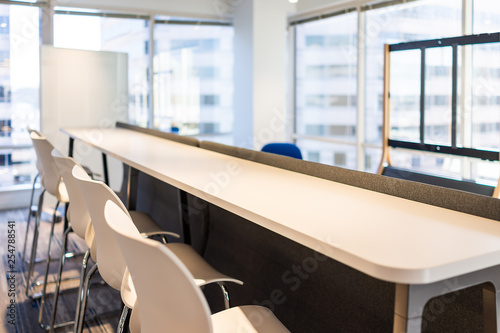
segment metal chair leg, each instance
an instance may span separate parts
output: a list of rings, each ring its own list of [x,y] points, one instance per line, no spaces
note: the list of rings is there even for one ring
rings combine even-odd
[[[39,176],[39,174],[37,174],[34,179],[32,187],[31,197],[29,207],[27,222],[26,229],[24,244],[23,248],[22,257],[23,261],[25,261],[28,236],[31,219],[32,212],[32,208],[35,190],[37,180]]]
[[[82,295],[85,283],[86,278],[88,261],[90,257],[90,250],[89,248],[86,252],[82,261],[81,275],[78,294],[74,325],[75,323],[75,331],[79,322],[81,307]],[[53,315],[52,324],[55,320],[55,316],[53,313]],[[53,324],[50,325],[53,326]]]
[[[124,305],[120,318],[117,330],[117,333],[123,333],[127,331],[127,322],[128,322],[131,311],[131,309]]]
[[[90,280],[98,268],[97,263],[91,268],[91,269],[88,273],[85,279],[85,284],[81,294],[79,295],[80,297],[80,310],[75,319],[75,328],[74,333],[81,333],[83,330],[83,323],[84,321],[87,304],[87,300],[89,291],[89,284]]]
[[[53,217],[50,234],[48,244],[46,264],[43,287],[41,296],[41,300],[39,314],[39,324],[43,327],[41,323],[43,315],[45,304],[46,289],[48,284],[48,276],[50,268],[51,256],[51,250],[52,242],[56,220],[56,213],[60,203],[58,200],[54,209]],[[64,249],[63,251],[63,257],[64,255]]]
[[[230,301],[229,294],[227,290],[226,285],[222,282],[217,282],[222,291],[224,302],[225,309],[229,309],[230,307]]]
[[[26,289],[25,293],[28,298],[33,296],[29,294],[29,290],[31,286],[30,282],[33,272],[38,244],[39,226],[40,226],[41,212],[42,211],[45,189],[44,189],[41,194],[39,198],[38,208],[35,220],[35,226],[34,230],[33,241],[29,266],[28,273],[26,277]]]
[[[56,288],[54,294],[53,308],[52,310],[51,321],[48,325],[43,323],[43,315],[45,302],[47,294],[46,293],[46,289],[47,283],[45,283],[42,294],[39,313],[39,324],[42,329],[49,330],[53,330],[58,301],[61,283],[62,274],[63,268],[65,261],[67,248],[68,234],[72,231],[72,227],[70,225],[64,232],[63,237],[63,241],[56,282]]]

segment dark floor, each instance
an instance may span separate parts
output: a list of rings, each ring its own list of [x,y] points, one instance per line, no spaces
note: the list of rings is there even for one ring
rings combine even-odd
[[[0,211],[0,273],[0,306],[3,313],[0,317],[0,332],[16,332],[20,333],[45,332],[38,326],[38,318],[40,301],[34,301],[25,296],[26,284],[25,271],[27,271],[27,265],[23,263],[22,256],[26,227],[27,209],[17,210]],[[119,293],[108,286],[99,284],[100,278],[97,273],[92,280],[96,282],[91,288],[87,312],[87,317],[99,313],[111,313],[110,315],[86,321],[84,332],[116,332],[120,312],[121,304]],[[74,319],[79,279],[73,279],[62,283],[62,290],[66,292],[60,296],[56,321],[70,321]],[[51,250],[53,261],[50,267],[49,281],[54,280],[58,265],[58,259],[60,254],[63,223],[57,223],[55,229],[55,238]],[[42,220],[37,257],[46,258],[47,248],[47,241],[50,230],[50,223]],[[80,271],[82,256],[77,256],[66,260],[63,278],[78,276]],[[76,253],[82,253],[86,247],[84,241],[74,234],[70,234],[69,250]],[[15,250],[8,248],[9,221],[15,221]],[[37,281],[42,280],[45,269],[45,262],[36,265],[34,276]],[[48,297],[43,322],[48,324],[52,308],[52,299]],[[32,218],[26,257],[29,257],[33,232],[34,219]],[[14,273],[10,275],[10,264],[8,255],[15,255]],[[12,288],[8,280],[13,275],[15,279],[15,296],[10,294]],[[55,332],[72,332],[73,325],[59,329]],[[15,311],[11,311],[6,307],[15,300]],[[33,287],[34,292],[40,291],[42,287]],[[15,318],[9,317],[10,312],[14,312]]]

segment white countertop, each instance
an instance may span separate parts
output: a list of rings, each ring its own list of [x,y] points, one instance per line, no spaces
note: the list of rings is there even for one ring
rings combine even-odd
[[[174,142],[126,129],[108,129],[62,129],[70,137],[83,141],[135,168],[284,236],[376,278],[396,283],[421,284],[434,282],[500,264],[500,222],[420,203],[305,175]]]

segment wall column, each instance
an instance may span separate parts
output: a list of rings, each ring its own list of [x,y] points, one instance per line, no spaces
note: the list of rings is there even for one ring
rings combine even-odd
[[[287,78],[287,12],[295,8],[286,1],[250,0],[241,0],[234,9],[233,18],[235,35],[234,40],[234,98],[233,103],[235,112],[234,127],[234,145],[243,147],[259,149],[268,142],[287,141],[287,126],[291,126],[287,120],[287,100],[286,96]]]

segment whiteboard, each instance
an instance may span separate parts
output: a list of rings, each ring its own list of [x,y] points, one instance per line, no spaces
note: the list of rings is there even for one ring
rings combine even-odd
[[[113,127],[116,121],[128,121],[128,59],[126,53],[81,50],[57,48],[47,45],[42,45],[40,54],[41,60],[41,83],[40,87],[41,101],[41,131],[60,152],[67,155],[69,143],[69,138],[58,130],[62,127],[93,127],[104,128]],[[89,167],[96,173],[103,174],[101,153],[84,145],[80,142],[75,142],[74,151],[75,159],[82,164]],[[108,157],[110,183],[112,188],[117,190],[121,187],[122,171],[121,163]]]

